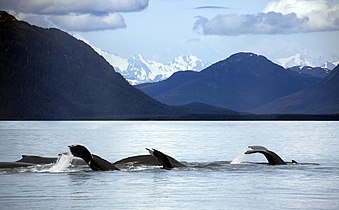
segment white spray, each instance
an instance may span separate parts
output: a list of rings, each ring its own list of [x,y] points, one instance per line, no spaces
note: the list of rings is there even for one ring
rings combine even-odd
[[[72,160],[74,156],[69,152],[68,153],[64,153],[60,155],[59,156],[56,162],[56,163],[53,164],[51,168],[50,168],[45,171],[52,172],[64,172],[71,164]]]
[[[248,156],[246,155],[248,154],[242,153],[241,154],[232,160],[230,164],[244,164],[242,163],[246,162]]]

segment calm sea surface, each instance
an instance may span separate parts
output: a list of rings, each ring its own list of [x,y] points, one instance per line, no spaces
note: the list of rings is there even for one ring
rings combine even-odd
[[[131,122],[127,121],[53,122],[2,122],[0,124],[0,162],[19,160],[22,154],[45,156],[55,156],[68,150],[67,146],[71,144],[83,144],[93,153],[113,162],[129,156],[147,154],[145,147],[158,149],[180,161],[205,167],[192,167],[169,170],[157,168],[137,168],[111,172],[94,172],[85,167],[80,169],[70,167],[59,170],[37,168],[6,170],[0,170],[0,209],[339,209],[339,122],[179,122],[173,121],[165,122],[143,121]],[[258,164],[232,164],[228,162],[242,155],[249,145],[261,145],[276,152],[286,161],[294,159],[302,163],[318,163],[316,164],[273,166]],[[263,162],[266,160],[259,154],[247,155],[248,162]]]

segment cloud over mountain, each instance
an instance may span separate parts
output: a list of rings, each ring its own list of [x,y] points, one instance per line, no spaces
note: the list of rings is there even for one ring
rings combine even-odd
[[[106,30],[112,30],[120,28],[125,28],[126,26],[123,16],[116,13],[131,12],[136,12],[144,10],[148,5],[149,0],[99,0],[101,1],[84,0],[80,1],[74,0],[65,1],[61,0],[48,1],[30,0],[13,0],[9,1],[5,0],[0,0],[0,7],[9,11],[20,19],[24,20],[36,25],[46,27],[56,27],[70,31],[83,31]]]
[[[339,4],[330,5],[327,0],[314,1],[298,0],[280,0],[269,2],[261,13],[253,14],[220,14],[211,19],[201,16],[197,16],[194,24],[193,29],[198,31],[206,35],[225,35],[260,34],[283,34],[302,33],[322,31],[330,31],[339,30]]]

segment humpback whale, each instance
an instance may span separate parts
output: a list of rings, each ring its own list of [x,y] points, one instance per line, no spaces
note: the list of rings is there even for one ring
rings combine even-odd
[[[96,155],[90,153],[88,149],[85,147],[81,145],[71,145],[69,146],[68,146],[73,156],[81,158],[85,161],[92,170],[97,171],[102,171],[117,170],[121,170],[115,166],[111,163],[104,159]]]
[[[57,160],[57,158],[49,157],[44,157],[29,155],[22,155],[22,157],[21,159],[14,162],[0,162],[0,168],[12,168],[25,167],[34,166],[40,164],[48,164],[55,163]]]
[[[19,162],[23,163],[38,164],[48,164],[55,163],[57,160],[57,158],[51,157],[45,157],[29,155],[22,155],[22,158],[19,160],[15,162]]]
[[[56,163],[58,159],[57,157],[46,157],[31,155],[22,155],[22,158],[14,162],[0,162],[0,169],[4,169],[8,168],[9,169],[13,168],[26,167],[39,165],[50,164]],[[82,159],[74,158],[73,160],[72,158],[71,164],[75,166],[87,165],[87,163]]]
[[[148,150],[150,154],[154,157],[162,164],[163,168],[168,170],[173,168],[176,167],[185,167],[187,166],[183,164],[171,157],[163,153],[158,150],[152,148],[152,149],[145,148]]]
[[[72,160],[72,165],[88,165],[92,170],[99,171],[119,170],[127,166],[161,166],[165,169],[171,169],[177,167],[187,167],[186,165],[178,161],[171,156],[167,155],[160,151],[155,149],[145,149],[151,154],[147,155],[141,155],[128,157],[117,161],[112,163],[102,158],[97,155],[91,153],[85,146],[79,145],[69,145],[69,149],[72,155],[81,159],[76,158]],[[12,168],[34,166],[40,164],[51,164],[56,162],[58,158],[56,157],[45,157],[29,155],[22,155],[21,159],[14,162],[0,162],[0,168]],[[291,162],[286,162],[274,152],[269,150],[262,146],[249,146],[245,154],[251,154],[258,153],[263,154],[266,158],[269,165],[280,165],[284,164],[291,163],[297,164],[298,162],[294,160]]]
[[[84,146],[80,145],[70,145],[69,148],[72,154],[76,157],[82,158],[90,167],[93,170],[100,170],[104,171],[111,170],[121,170],[117,166],[131,165],[135,166],[140,165],[163,166],[164,169],[171,169],[175,167],[182,167],[186,166],[173,158],[163,153],[158,150],[152,149],[147,149],[151,155],[142,155],[129,157],[112,163],[96,155],[90,153],[88,149]]]
[[[93,170],[97,171],[120,170],[119,168],[134,166],[161,166],[165,169],[170,169],[176,167],[181,167],[186,166],[173,158],[163,153],[158,150],[152,149],[146,149],[152,154],[146,155],[140,155],[128,157],[117,161],[112,163],[104,159],[97,155],[91,153],[85,146],[79,145],[69,145],[69,149],[73,156],[78,157],[72,160],[72,165],[87,165]],[[58,157],[45,157],[30,155],[22,155],[21,159],[14,162],[0,162],[0,168],[13,168],[33,166],[37,165],[46,164],[51,164],[56,163]]]
[[[136,155],[138,156],[133,156],[125,158],[124,158],[113,163],[115,165],[119,167],[130,166],[162,166],[161,164],[154,156],[150,155]]]
[[[249,150],[246,151],[245,154],[249,154],[258,153],[263,154],[267,160],[269,165],[283,165],[288,163],[284,161],[283,159],[274,152],[269,150],[266,148],[262,146],[248,146]],[[292,160],[292,163],[297,164],[298,162],[294,160]]]
[[[115,165],[120,167],[129,166],[161,166],[165,169],[171,169],[177,167],[184,167],[186,166],[174,158],[159,151],[159,150],[145,148],[150,152],[150,155],[141,155],[129,157],[119,160],[113,163]],[[154,150],[158,152],[153,153]]]
[[[22,158],[14,162],[0,162],[0,169],[3,168],[11,168],[26,167],[40,165],[57,163],[58,157],[45,157],[33,155],[22,155]],[[73,165],[86,165],[86,163],[81,159],[73,159],[71,163]]]
[[[4,169],[9,168],[9,169],[14,168],[25,167],[32,166],[36,165],[36,164],[21,162],[0,162],[0,168],[6,168]]]

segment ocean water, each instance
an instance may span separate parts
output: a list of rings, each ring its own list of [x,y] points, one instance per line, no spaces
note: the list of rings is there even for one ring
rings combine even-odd
[[[1,121],[0,126],[0,162],[20,160],[22,154],[56,157],[61,153],[68,152],[67,146],[73,144],[84,144],[91,152],[113,162],[129,156],[147,154],[146,148],[155,148],[185,163],[191,167],[164,170],[158,167],[140,167],[108,172],[91,171],[88,167],[76,167],[69,165],[72,155],[62,155],[58,163],[18,169],[0,169],[0,209],[339,209],[339,122],[274,122],[240,122],[148,121],[51,121],[11,122]],[[266,161],[261,154],[243,155],[249,145],[262,145],[279,154],[284,160],[289,161],[293,159],[306,164],[273,166],[252,163]]]

